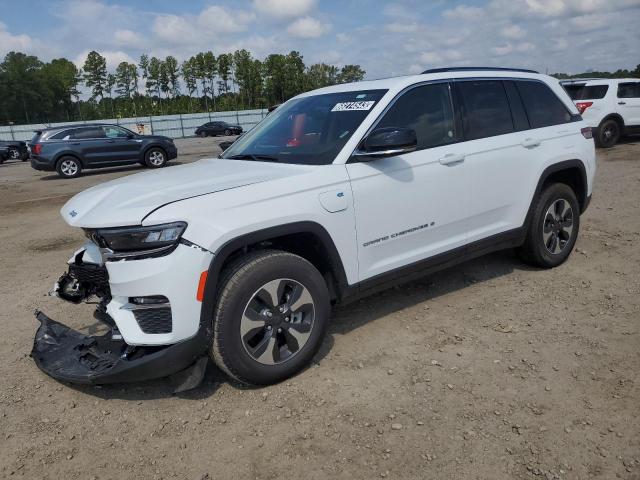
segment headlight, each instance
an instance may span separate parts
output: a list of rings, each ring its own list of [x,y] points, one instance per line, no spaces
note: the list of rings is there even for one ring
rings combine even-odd
[[[155,252],[159,253],[172,248],[178,243],[182,234],[186,228],[187,224],[183,222],[175,222],[173,223],[142,227],[138,226],[134,227],[112,228],[93,230],[85,230],[87,236],[100,247],[104,249],[108,249],[115,253],[130,253],[135,255],[145,252]]]

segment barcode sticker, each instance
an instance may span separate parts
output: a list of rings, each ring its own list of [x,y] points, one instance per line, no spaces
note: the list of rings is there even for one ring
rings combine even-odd
[[[371,109],[375,102],[376,101],[357,101],[353,102],[344,102],[338,103],[332,108],[331,112],[348,111],[366,111]]]

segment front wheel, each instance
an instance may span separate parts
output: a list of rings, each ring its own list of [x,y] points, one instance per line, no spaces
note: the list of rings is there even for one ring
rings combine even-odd
[[[284,251],[268,250],[253,253],[239,260],[226,271],[215,310],[211,354],[216,364],[231,377],[240,382],[253,385],[264,385],[276,383],[295,374],[307,366],[321,345],[329,321],[330,301],[327,286],[320,272],[309,262],[301,257]]]
[[[10,147],[8,154],[9,152],[9,158],[13,160],[17,160],[20,159],[20,152],[17,150],[19,149],[11,148]]]
[[[230,129],[226,129],[224,132],[225,137],[226,136],[230,136],[232,132],[231,131]]]
[[[145,164],[150,168],[160,168],[165,166],[167,162],[167,158],[166,154],[162,149],[154,147],[148,150],[145,155]]]
[[[539,196],[535,202],[532,219],[529,225],[525,242],[519,252],[523,260],[530,264],[544,268],[550,268],[562,264],[569,256],[577,239],[580,223],[580,208],[574,192],[567,184],[556,183],[548,186]]]

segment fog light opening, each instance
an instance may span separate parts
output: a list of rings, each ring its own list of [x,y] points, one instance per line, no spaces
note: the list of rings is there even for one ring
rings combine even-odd
[[[129,302],[135,305],[157,305],[169,303],[167,297],[160,295],[155,295],[153,296],[148,296],[130,297]]]

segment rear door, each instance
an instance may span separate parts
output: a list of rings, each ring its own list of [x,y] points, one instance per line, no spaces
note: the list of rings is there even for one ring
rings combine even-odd
[[[466,159],[470,173],[471,182],[469,214],[469,244],[519,227],[522,223],[524,203],[524,189],[534,175],[535,167],[534,161],[535,153],[542,140],[532,136],[528,130],[529,124],[518,92],[512,82],[499,79],[461,79],[455,82],[456,104],[461,112],[464,132]]]
[[[622,117],[626,126],[640,127],[640,81],[638,82],[622,82],[618,85],[617,94],[617,111]]]
[[[103,129],[106,139],[106,149],[103,161],[112,161],[116,162],[123,161],[134,161],[140,159],[141,141],[129,131],[117,126],[104,126]]]
[[[86,166],[96,166],[103,162],[107,145],[105,135],[103,129],[99,126],[87,126],[71,130],[68,139],[70,149],[75,151],[81,155]]]

